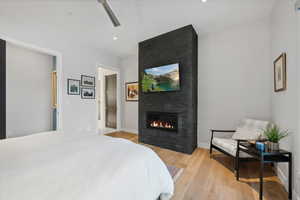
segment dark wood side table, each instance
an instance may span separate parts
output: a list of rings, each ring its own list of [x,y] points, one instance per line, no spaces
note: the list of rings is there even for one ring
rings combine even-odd
[[[263,198],[263,182],[264,164],[266,163],[270,163],[277,162],[275,163],[283,162],[287,162],[289,166],[289,171],[288,184],[289,182],[288,191],[288,198],[291,200],[292,198],[292,153],[281,149],[277,151],[269,151],[267,148],[265,151],[261,151],[257,149],[256,150],[255,144],[250,143],[246,141],[238,140],[237,143],[237,172],[236,177],[238,181],[239,179],[240,158],[239,155],[241,151],[246,153],[250,155],[254,158],[260,161],[260,186],[259,199],[262,200]]]

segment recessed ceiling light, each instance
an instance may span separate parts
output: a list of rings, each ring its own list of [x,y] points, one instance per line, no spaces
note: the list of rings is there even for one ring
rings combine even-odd
[[[117,40],[118,38],[119,37],[115,36],[114,35],[113,40]]]
[[[202,0],[203,3],[207,2],[207,0]]]

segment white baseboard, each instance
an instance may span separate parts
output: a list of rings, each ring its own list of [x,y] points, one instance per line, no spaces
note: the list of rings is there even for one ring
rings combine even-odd
[[[298,200],[300,200],[300,196],[294,189],[293,191],[293,199]]]
[[[283,172],[278,166],[277,168],[277,175],[280,180],[283,184],[285,189],[286,189],[287,192],[288,190],[288,180],[286,176]],[[293,199],[298,200],[300,200],[300,196],[293,187]]]
[[[198,147],[200,148],[209,149],[210,148],[210,144],[206,143],[198,143]]]
[[[286,176],[281,169],[277,166],[276,169],[277,169],[276,172],[277,170],[277,175],[280,180],[283,184],[286,190],[288,191],[288,181]]]
[[[138,130],[134,129],[121,128],[121,131],[127,132],[131,133],[138,134]]]

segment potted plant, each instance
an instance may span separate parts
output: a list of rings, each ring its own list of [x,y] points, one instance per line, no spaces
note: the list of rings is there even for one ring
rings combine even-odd
[[[280,150],[279,149],[279,141],[284,138],[288,136],[289,134],[288,130],[282,130],[276,125],[270,125],[264,130],[264,134],[266,137],[268,141],[267,144],[268,149],[272,151]]]

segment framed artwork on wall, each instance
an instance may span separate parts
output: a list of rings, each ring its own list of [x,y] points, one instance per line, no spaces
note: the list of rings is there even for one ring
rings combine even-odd
[[[81,88],[81,98],[84,99],[95,99],[95,88]]]
[[[86,87],[95,87],[95,77],[91,76],[83,75],[81,75],[81,86]]]
[[[128,82],[125,84],[126,100],[127,101],[138,101],[139,97],[139,87],[138,82]]]
[[[68,95],[80,95],[80,80],[72,79],[68,79],[67,82],[68,84],[67,85]]]
[[[286,57],[286,53],[282,53],[274,62],[274,91],[277,92],[286,90]]]

